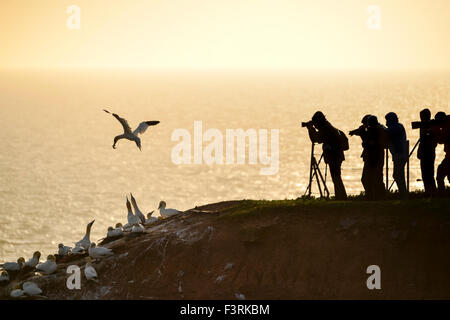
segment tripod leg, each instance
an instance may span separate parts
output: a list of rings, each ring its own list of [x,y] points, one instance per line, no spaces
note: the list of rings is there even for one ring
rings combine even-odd
[[[305,193],[305,195],[308,191],[308,196],[311,197],[312,189],[313,171],[313,167],[314,149],[314,143],[312,143],[311,149],[310,166],[309,183]]]
[[[325,192],[327,199],[329,196],[329,191],[326,185],[326,181],[325,181],[323,176],[321,172],[319,167],[317,165],[317,170],[320,177],[320,179],[323,185],[324,190],[324,194]]]
[[[320,197],[323,198],[323,194],[319,178],[318,173],[319,172],[320,174],[320,169],[317,164],[315,157],[313,157],[313,162],[314,174],[316,177],[316,179],[318,187],[320,193]]]

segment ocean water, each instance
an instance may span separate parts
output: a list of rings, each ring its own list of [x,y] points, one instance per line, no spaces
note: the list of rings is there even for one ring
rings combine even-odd
[[[144,212],[155,210],[160,200],[165,200],[169,206],[182,210],[204,204],[233,199],[284,199],[296,198],[304,194],[309,174],[310,141],[306,131],[299,122],[309,120],[316,109],[321,109],[335,126],[346,132],[359,126],[361,118],[367,113],[376,114],[382,121],[386,112],[395,111],[406,128],[412,146],[417,141],[418,131],[410,129],[410,122],[418,119],[418,112],[426,105],[435,113],[440,110],[450,112],[450,74],[412,73],[240,72],[166,72],[134,71],[37,71],[0,71],[0,121],[2,132],[0,143],[0,261],[14,260],[19,256],[29,257],[37,249],[44,255],[56,252],[58,242],[70,245],[82,238],[87,223],[95,218],[91,240],[95,241],[105,236],[107,227],[126,220],[125,196],[132,191]],[[225,134],[225,129],[279,129],[279,169],[276,175],[261,176],[260,169],[265,165],[173,164],[171,157],[172,148],[178,143],[171,140],[172,131],[179,128],[187,129],[194,139],[194,120],[202,120],[203,131],[214,128]],[[120,141],[116,150],[111,149],[113,137],[122,131],[120,124],[103,110],[107,108],[128,119],[133,128],[141,120],[161,120],[160,125],[151,128],[144,134],[142,153],[130,141]],[[350,137],[350,147],[343,165],[343,178],[349,194],[361,193],[361,143],[359,137]],[[411,161],[411,189],[421,188],[419,164],[414,154]],[[438,146],[438,162],[443,156],[442,146]]]

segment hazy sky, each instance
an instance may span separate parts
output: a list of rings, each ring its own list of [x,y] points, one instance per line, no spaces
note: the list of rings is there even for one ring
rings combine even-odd
[[[346,69],[350,68],[373,69],[450,69],[450,0],[157,0],[0,0],[0,67],[107,67],[196,68],[277,68]],[[71,30],[65,25],[69,15],[66,11],[67,7],[74,4],[81,8],[81,30]],[[367,10],[369,5],[378,5],[381,10],[381,30],[371,30],[365,25],[369,17]]]

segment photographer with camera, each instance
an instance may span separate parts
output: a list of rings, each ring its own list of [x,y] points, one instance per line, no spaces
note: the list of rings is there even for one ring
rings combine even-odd
[[[387,141],[386,128],[379,123],[377,117],[372,115],[366,115],[362,120],[362,124],[358,129],[348,132],[351,136],[356,135],[360,136],[362,140],[363,152],[361,156],[363,158],[364,164],[361,181],[365,190],[365,195],[368,200],[376,200],[384,198],[385,194],[385,189],[383,181],[384,151]]]
[[[427,108],[420,111],[420,116],[421,122],[412,122],[412,128],[415,129],[420,128],[420,138],[417,156],[420,161],[420,164],[422,179],[424,185],[425,193],[432,196],[436,191],[436,184],[434,174],[435,158],[436,154],[435,150],[437,145],[436,129],[436,125],[435,121],[431,120],[431,111]]]
[[[437,176],[436,178],[439,192],[442,194],[445,192],[445,178],[446,176],[450,183],[450,115],[447,115],[443,112],[438,112],[435,117],[439,129],[437,135],[437,139],[439,144],[444,144],[445,157],[438,167],[437,172]]]
[[[406,132],[403,125],[399,121],[398,116],[394,112],[390,112],[385,115],[387,129],[388,139],[388,144],[390,152],[392,156],[394,165],[393,168],[393,176],[398,188],[400,197],[401,199],[405,200],[408,196],[405,179],[405,166],[407,162],[409,155],[407,143],[406,138]]]
[[[307,127],[310,139],[314,143],[323,143],[323,154],[325,162],[329,165],[331,177],[334,185],[335,197],[338,200],[345,200],[347,197],[346,191],[341,176],[341,166],[343,161],[345,160],[344,151],[348,149],[348,140],[343,132],[333,127],[326,119],[323,113],[318,110],[313,116],[311,121],[306,123],[302,123],[302,127]]]

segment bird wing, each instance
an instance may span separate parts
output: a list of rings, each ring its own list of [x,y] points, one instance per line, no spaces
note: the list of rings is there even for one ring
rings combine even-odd
[[[92,267],[91,266],[87,266],[85,269],[85,272],[86,278],[90,279],[93,278],[97,278],[97,274],[96,270]]]
[[[120,122],[123,127],[124,131],[124,133],[129,133],[133,132],[130,130],[132,130],[126,119],[122,118],[116,114],[114,113],[109,112],[109,111],[104,109],[105,112],[111,114]]]
[[[138,127],[137,127],[133,133],[135,135],[137,135],[145,133],[145,132],[149,126],[153,126],[158,124],[161,122],[159,121],[143,121],[145,122],[141,122]]]
[[[96,253],[103,255],[106,254],[112,254],[112,250],[108,248],[102,247],[96,247],[95,249]]]

